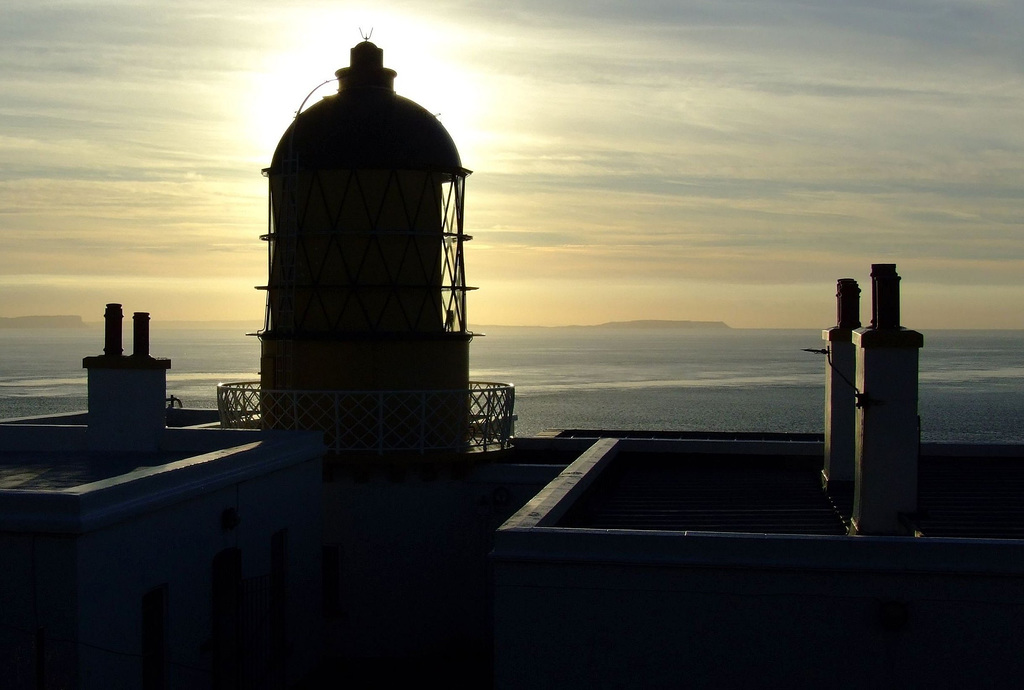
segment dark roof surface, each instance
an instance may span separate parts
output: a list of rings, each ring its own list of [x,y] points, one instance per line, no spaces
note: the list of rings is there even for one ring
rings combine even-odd
[[[0,490],[13,489],[39,491],[55,491],[64,490],[123,475],[138,469],[155,467],[178,461],[197,454],[193,452],[159,452],[149,453],[127,452],[52,451],[48,452],[0,452]]]
[[[821,487],[820,460],[802,457],[746,455],[620,453],[598,482],[589,498],[585,498],[563,521],[564,526],[613,529],[744,532],[782,534],[842,535],[847,531],[842,519]]]
[[[562,520],[558,526],[605,529],[732,532],[776,534],[845,535],[853,501],[853,486],[839,486],[828,493],[821,487],[821,459],[813,456],[631,452],[621,452]],[[1024,451],[1020,457],[921,457],[919,464],[919,514],[910,518],[923,537],[1024,539]]]
[[[686,440],[704,440],[727,441],[731,440],[748,441],[824,442],[824,435],[820,433],[766,432],[757,431],[753,432],[741,431],[732,432],[714,431],[643,430],[605,430],[583,429],[560,429],[551,438],[577,438],[581,439],[594,438],[649,439]]]
[[[917,519],[918,528],[925,536],[944,537],[996,538],[1024,539],[1024,457],[1010,458],[965,457],[961,458],[926,458],[922,459],[919,468],[919,515]]]

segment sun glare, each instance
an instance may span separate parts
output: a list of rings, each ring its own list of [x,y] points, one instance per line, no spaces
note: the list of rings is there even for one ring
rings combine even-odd
[[[366,37],[384,50],[384,65],[397,71],[395,87],[398,94],[414,101],[438,116],[455,141],[465,164],[472,167],[475,136],[472,123],[478,122],[487,97],[483,78],[459,57],[471,54],[461,42],[459,29],[452,25],[443,25],[422,17],[381,12],[360,13],[341,10],[325,16],[323,12],[287,16],[288,29],[281,32],[282,42],[271,47],[259,70],[252,73],[247,98],[250,113],[246,135],[251,143],[250,147],[266,166],[280,137],[311,90],[315,90],[306,103],[305,108],[336,91],[335,81],[315,89],[323,81],[332,79],[336,70],[349,65],[349,50]]]

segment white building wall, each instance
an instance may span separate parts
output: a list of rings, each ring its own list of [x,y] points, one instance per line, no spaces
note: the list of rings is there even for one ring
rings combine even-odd
[[[0,573],[0,687],[15,690],[36,688],[36,632],[41,628],[46,639],[47,687],[74,687],[78,646],[73,643],[77,636],[76,613],[77,594],[74,538],[66,536],[0,532],[0,551],[3,561]]]
[[[858,538],[767,538],[757,535],[678,535],[643,536],[638,533],[587,535],[565,533],[537,539],[517,539],[495,549],[495,688],[504,689],[531,687],[585,688],[908,687],[951,688],[1013,686],[1024,672],[1018,641],[1024,631],[1024,592],[1019,585],[1022,567],[1019,544],[1007,543],[861,544]]]
[[[496,528],[558,473],[560,466],[484,465],[453,478],[447,470],[426,479],[413,467],[398,478],[379,472],[357,479],[338,469],[323,488],[324,544],[336,547],[339,555],[339,610],[326,612],[325,629],[328,657],[389,658],[409,656],[486,654],[490,644],[490,600],[488,555]]]
[[[322,589],[321,574],[322,518],[321,514],[322,476],[321,462],[311,462],[258,478],[238,485],[238,510],[240,521],[238,531],[238,546],[242,552],[243,576],[250,577],[268,574],[271,568],[271,536],[279,530],[286,529],[287,614],[286,629],[289,649],[287,661],[289,678],[294,681],[316,666],[322,650]],[[291,491],[283,489],[289,485],[293,487]]]
[[[78,638],[89,645],[123,652],[119,655],[89,646],[80,653],[81,688],[109,687],[113,681],[122,687],[141,682],[142,596],[155,587],[167,585],[168,676],[171,687],[210,687],[210,655],[212,559],[217,552],[237,543],[237,535],[220,528],[220,512],[236,503],[234,485],[188,501],[80,536],[77,551],[81,595]]]
[[[288,660],[294,680],[315,667],[318,649],[319,590],[319,515],[315,505],[319,497],[319,462],[311,462],[247,480],[79,537],[77,555],[80,578],[79,639],[96,646],[140,654],[142,596],[159,585],[167,585],[168,667],[169,688],[210,688],[212,659],[211,628],[213,558],[224,548],[241,549],[243,579],[270,575],[271,534],[287,528],[288,629],[294,658]],[[80,651],[81,688],[133,687],[141,677],[141,658],[109,653],[87,646]],[[240,520],[234,530],[221,527],[222,514],[229,509],[236,509]]]
[[[167,688],[211,688],[213,559],[222,549],[240,548],[243,578],[265,578],[270,575],[272,534],[287,529],[285,614],[287,639],[286,682],[293,683],[314,669],[319,655],[321,446],[313,435],[296,435],[284,442],[228,448],[198,460],[191,459],[60,492],[0,492],[0,507],[9,519],[0,522],[0,662],[4,688],[36,688],[35,629],[44,628],[46,640],[46,686],[82,688],[142,687],[142,599],[153,588],[167,586]],[[225,510],[234,510],[240,519],[234,527],[222,523]],[[237,441],[265,439],[255,432],[249,438],[233,435]],[[256,657],[249,661],[259,665],[267,660]]]

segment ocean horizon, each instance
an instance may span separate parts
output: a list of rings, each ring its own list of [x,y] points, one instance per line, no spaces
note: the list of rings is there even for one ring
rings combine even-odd
[[[472,380],[512,383],[516,386],[517,435],[528,436],[550,428],[821,433],[823,426],[825,362],[823,356],[803,351],[822,348],[821,329],[657,328],[622,329],[587,326],[480,326],[469,351]],[[1024,330],[941,330],[924,332],[925,345],[920,354],[920,408],[923,441],[1024,443],[1024,370],[1019,347]],[[0,363],[0,419],[84,410],[86,406],[86,377],[81,358],[102,353],[102,331],[90,328],[0,329],[5,356]],[[153,328],[151,353],[172,359],[167,391],[192,408],[215,408],[217,383],[258,379],[259,342],[243,328]],[[131,352],[130,333],[125,333],[125,352]]]

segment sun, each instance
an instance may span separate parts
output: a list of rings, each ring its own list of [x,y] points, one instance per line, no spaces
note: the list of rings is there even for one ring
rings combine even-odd
[[[438,117],[455,141],[465,165],[472,167],[478,139],[475,124],[480,122],[489,96],[483,77],[459,57],[473,52],[459,49],[457,37],[470,35],[465,29],[420,16],[379,12],[348,12],[341,10],[332,13],[300,13],[288,16],[289,27],[280,33],[293,41],[289,44],[280,43],[263,58],[260,70],[250,73],[249,90],[245,99],[248,104],[244,136],[249,140],[250,150],[258,151],[266,166],[281,136],[301,106],[307,108],[322,98],[336,92],[335,70],[349,65],[349,49],[366,38],[384,50],[384,65],[396,71],[395,89],[398,94],[416,102]],[[351,28],[350,32],[339,31],[339,27]]]

